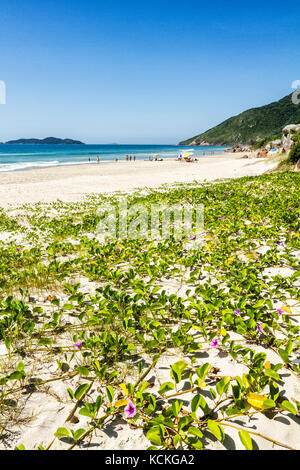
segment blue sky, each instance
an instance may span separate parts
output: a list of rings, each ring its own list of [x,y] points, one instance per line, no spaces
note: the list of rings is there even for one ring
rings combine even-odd
[[[260,1],[232,1],[154,0],[150,1],[80,0],[0,0],[0,80],[5,81],[7,88],[7,105],[0,105],[0,141],[23,137],[45,137],[50,135],[80,139],[88,143],[174,143],[197,134],[246,109],[275,101],[290,93],[292,81],[300,79],[300,2]]]

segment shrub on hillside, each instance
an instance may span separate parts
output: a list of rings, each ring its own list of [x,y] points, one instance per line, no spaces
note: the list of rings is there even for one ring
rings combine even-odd
[[[300,158],[300,142],[299,142],[294,145],[294,146],[291,150],[289,154],[289,158],[292,163],[297,163],[297,162]]]

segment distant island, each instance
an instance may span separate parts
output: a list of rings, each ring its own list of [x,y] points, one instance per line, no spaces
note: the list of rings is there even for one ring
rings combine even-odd
[[[60,145],[58,144],[63,144],[74,145],[72,144],[81,145],[85,145],[83,142],[66,138],[67,139],[63,139],[52,137],[48,137],[44,139],[29,138],[31,139],[22,139],[7,141],[6,144],[46,144],[51,145],[55,144]]]
[[[180,142],[179,145],[200,146],[215,145],[230,146],[240,144],[245,144],[252,145],[260,140],[270,136],[276,138],[285,126],[296,123],[300,120],[300,107],[292,103],[292,95],[288,95],[280,100],[264,106],[250,109],[236,116],[230,118],[213,128],[203,133],[184,141]]]

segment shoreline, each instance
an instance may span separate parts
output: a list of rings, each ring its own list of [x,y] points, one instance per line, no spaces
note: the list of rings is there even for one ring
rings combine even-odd
[[[0,207],[4,208],[15,207],[25,204],[42,202],[47,203],[57,200],[65,202],[74,202],[91,193],[109,193],[117,191],[125,192],[147,187],[156,188],[164,184],[184,183],[210,181],[226,178],[236,178],[244,176],[255,176],[275,167],[277,161],[273,158],[261,159],[253,158],[245,159],[240,154],[227,152],[226,153],[200,157],[197,162],[190,163],[177,161],[173,159],[165,159],[161,161],[153,161],[143,160],[110,162],[97,164],[93,162],[79,165],[70,165],[2,172],[0,178]]]

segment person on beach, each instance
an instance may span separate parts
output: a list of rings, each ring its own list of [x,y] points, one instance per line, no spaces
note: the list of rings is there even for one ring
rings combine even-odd
[[[132,160],[132,156],[130,154],[129,160],[130,158],[130,162]]]
[[[136,161],[136,156],[133,157],[134,161]]]
[[[88,158],[88,162],[91,162],[91,160],[89,156]]]
[[[100,163],[100,159],[98,155],[97,157],[97,163],[99,164]]]
[[[129,158],[127,154],[126,156],[126,160],[127,162]]]

